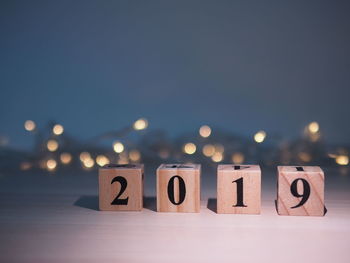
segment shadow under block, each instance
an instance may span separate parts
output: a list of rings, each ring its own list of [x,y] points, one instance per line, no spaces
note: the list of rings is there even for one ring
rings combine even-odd
[[[278,166],[277,199],[277,211],[279,215],[306,216],[323,216],[325,212],[324,203],[324,174],[321,168],[316,166]]]
[[[141,211],[143,206],[143,186],[144,168],[143,164],[130,164],[126,165],[107,165],[99,169],[99,209],[107,211]]]
[[[222,214],[260,214],[261,208],[261,171],[259,165],[219,165],[217,172],[217,213]]]
[[[157,170],[157,212],[200,212],[200,180],[201,166],[197,164],[161,164]]]

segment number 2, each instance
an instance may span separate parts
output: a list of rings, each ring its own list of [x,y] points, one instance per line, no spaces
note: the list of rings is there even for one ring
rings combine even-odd
[[[127,187],[127,181],[124,177],[120,176],[118,176],[114,178],[113,179],[111,182],[112,185],[114,182],[119,182],[121,186],[120,190],[118,194],[115,199],[111,202],[111,205],[127,205],[129,197],[123,199],[119,199],[119,198],[124,192]]]

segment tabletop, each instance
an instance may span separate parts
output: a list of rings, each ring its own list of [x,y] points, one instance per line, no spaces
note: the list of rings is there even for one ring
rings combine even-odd
[[[215,214],[216,194],[215,174],[204,174],[201,189],[201,213],[156,213],[155,182],[154,174],[146,173],[145,199],[144,209],[140,212],[112,212],[98,211],[97,176],[94,172],[86,174],[56,174],[38,175],[34,173],[18,174],[0,174],[0,262],[171,262],[339,262],[350,262],[350,174],[343,175],[337,171],[326,171],[326,205],[329,212],[323,217],[304,217],[278,216],[274,204],[276,193],[276,178],[272,171],[263,172],[262,199],[262,211],[260,215],[245,215]]]

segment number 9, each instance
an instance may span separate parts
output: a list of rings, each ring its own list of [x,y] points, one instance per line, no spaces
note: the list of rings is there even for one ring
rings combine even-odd
[[[301,201],[296,205],[290,208],[297,208],[305,204],[308,199],[310,195],[310,185],[306,180],[302,178],[298,178],[293,181],[291,185],[291,191],[292,195],[299,198],[300,197],[302,197]],[[303,184],[303,193],[301,194],[299,194],[297,187],[299,179]]]

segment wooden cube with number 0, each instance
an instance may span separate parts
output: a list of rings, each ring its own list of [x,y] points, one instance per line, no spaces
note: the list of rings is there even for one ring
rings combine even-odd
[[[143,204],[143,186],[144,168],[143,164],[132,164],[118,165],[110,164],[99,169],[99,209],[107,211],[138,211],[142,210]]]
[[[201,166],[197,164],[161,164],[157,170],[157,212],[200,212],[200,180]]]
[[[259,165],[219,165],[217,173],[217,213],[222,214],[260,214],[261,206],[261,171]]]
[[[322,216],[325,214],[324,197],[324,174],[321,168],[316,166],[279,166],[278,168],[277,211],[279,215],[310,216]]]

